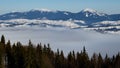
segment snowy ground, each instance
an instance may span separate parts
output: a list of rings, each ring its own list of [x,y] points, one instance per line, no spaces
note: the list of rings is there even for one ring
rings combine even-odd
[[[58,47],[59,49],[64,51],[66,55],[66,53],[70,52],[69,51],[75,50],[73,51],[81,51],[83,47],[84,46],[85,46],[87,51],[90,56],[95,52],[98,53],[100,52],[104,57],[106,53],[110,56],[114,55],[112,54],[118,54],[116,53],[120,52],[120,35],[116,34],[104,34],[93,31],[86,30],[80,29],[73,29],[65,28],[67,29],[61,28],[45,28],[29,27],[1,27],[0,30],[0,35],[4,34],[7,40],[11,40],[12,43],[15,42],[19,41],[23,43],[23,44],[27,44],[29,39],[35,44],[40,42],[43,43],[50,43],[52,49],[55,51],[56,51]]]

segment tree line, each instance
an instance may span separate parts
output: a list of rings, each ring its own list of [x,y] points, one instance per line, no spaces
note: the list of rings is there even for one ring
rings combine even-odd
[[[80,52],[75,53],[74,51],[69,52],[67,56],[64,56],[64,52],[59,50],[58,48],[56,53],[50,48],[50,44],[45,44],[43,45],[40,43],[36,45],[35,45],[29,40],[28,44],[26,45],[22,45],[21,42],[16,42],[18,43],[11,44],[10,40],[9,39],[6,43],[5,38],[2,34],[0,44],[0,68],[120,68],[120,53],[119,53],[115,55],[112,56],[114,57],[108,57],[107,53],[104,59],[99,52],[99,54],[94,53],[92,57],[90,58],[87,53],[85,47],[82,48],[84,49]]]

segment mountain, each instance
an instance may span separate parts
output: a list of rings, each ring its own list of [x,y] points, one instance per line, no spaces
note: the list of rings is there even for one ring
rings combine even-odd
[[[63,11],[58,11],[44,10],[46,9],[42,10],[44,9],[36,10],[37,9],[33,10],[32,8],[32,10],[24,12],[14,12],[1,15],[0,16],[0,20],[4,20],[17,19],[43,19],[56,20],[67,20],[71,17],[68,16],[72,14],[71,12]]]
[[[113,21],[120,20],[120,14],[111,14],[113,15],[109,15],[111,21],[112,20]]]
[[[104,13],[99,12],[95,10],[87,8],[88,9],[85,9],[77,13],[74,13],[66,11],[60,11],[54,10],[54,11],[46,9],[33,9],[29,11],[23,12],[12,12],[0,15],[0,27],[19,27],[23,26],[22,27],[30,26],[47,27],[60,27],[77,28],[81,28],[90,29],[98,31],[120,31],[120,14],[111,14],[111,15]]]
[[[95,10],[91,9],[85,9],[80,12],[76,14],[76,19],[80,19],[86,21],[87,24],[90,24],[96,22],[107,20],[109,19],[109,15],[108,15],[104,13],[100,13]]]
[[[104,21],[107,20],[111,21],[120,20],[120,14],[114,14],[110,15],[103,13],[97,12],[96,10],[90,9],[85,9],[77,13],[74,13],[66,11],[55,11],[44,9],[39,9],[41,10],[37,9],[37,10],[32,9],[32,10],[24,12],[14,12],[8,13],[1,15],[0,16],[0,20],[4,20],[17,19],[40,19],[41,21],[41,19],[56,20],[70,20],[68,19],[77,20],[82,20],[88,22],[88,24],[90,24],[94,22]]]

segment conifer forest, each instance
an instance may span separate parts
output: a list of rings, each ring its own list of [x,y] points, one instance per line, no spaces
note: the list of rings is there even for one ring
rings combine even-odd
[[[43,45],[40,43],[36,45],[34,45],[29,39],[28,45],[22,45],[22,43],[20,42],[16,42],[18,43],[11,44],[10,40],[6,41],[4,36],[2,34],[0,44],[0,68],[120,68],[120,55],[119,51],[118,54],[114,55],[111,57],[110,57],[106,54],[105,58],[104,56],[103,58],[100,52],[99,54],[94,53],[92,57],[89,57],[85,47],[83,47],[83,50],[79,52],[75,53],[74,51],[69,52],[67,55],[68,56],[65,56],[63,51],[61,51],[58,49],[57,48],[57,52],[55,52],[50,48],[50,44],[45,44]]]

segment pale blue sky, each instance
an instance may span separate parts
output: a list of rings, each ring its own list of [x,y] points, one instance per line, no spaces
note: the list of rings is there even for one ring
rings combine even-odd
[[[115,14],[120,13],[120,0],[0,0],[0,14],[1,14],[13,11],[26,11],[37,8],[44,8],[52,10],[60,10],[65,11],[78,12],[82,10],[83,9],[87,8],[91,8],[99,11],[100,12],[104,12],[110,14]]]

